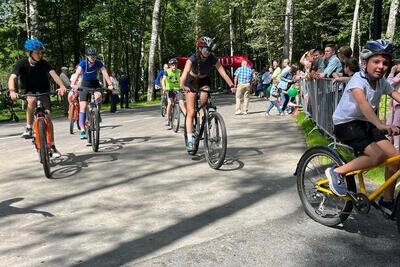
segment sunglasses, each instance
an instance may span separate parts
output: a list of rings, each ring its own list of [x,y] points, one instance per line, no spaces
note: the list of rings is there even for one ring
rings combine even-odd
[[[209,47],[202,47],[200,48],[202,52],[210,52],[211,50],[211,48]]]

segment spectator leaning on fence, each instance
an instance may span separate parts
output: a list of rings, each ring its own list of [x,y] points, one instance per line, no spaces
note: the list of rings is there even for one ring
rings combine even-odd
[[[325,46],[324,53],[324,58],[323,65],[320,65],[320,69],[323,71],[316,74],[317,79],[318,78],[331,78],[333,73],[336,72],[341,72],[342,70],[342,66],[340,61],[338,57],[336,56],[335,51],[335,46],[332,44],[328,44]]]
[[[387,79],[387,80],[394,88],[394,90],[400,93],[400,60],[396,60]],[[387,124],[392,125],[400,126],[400,103],[393,99],[391,99],[390,103],[391,111],[387,119]],[[398,151],[399,151],[400,147],[400,135],[395,135],[397,136],[389,136],[389,139]]]
[[[239,115],[242,114],[246,115],[248,111],[249,102],[250,94],[250,84],[254,70],[248,67],[247,65],[247,61],[244,59],[241,63],[241,67],[240,67],[235,71],[234,76],[234,83],[236,90],[236,108],[235,115]],[[244,98],[242,108],[241,110],[241,107],[242,98]]]
[[[332,117],[334,125],[334,133],[339,140],[345,144],[351,146],[360,156],[343,165],[326,169],[325,173],[329,181],[329,187],[336,195],[343,196],[347,195],[347,189],[346,180],[343,174],[356,170],[378,165],[386,159],[399,153],[395,147],[391,144],[382,131],[387,131],[388,135],[395,134],[399,134],[399,127],[383,124],[376,114],[381,99],[381,95],[385,94],[389,95],[397,101],[400,101],[400,94],[388,83],[384,77],[388,69],[394,54],[394,47],[390,42],[379,40],[367,42],[360,54],[363,61],[363,67],[360,72],[355,73],[347,85],[338,105],[335,110]],[[383,197],[379,199],[378,203],[384,211],[391,214],[394,204],[393,198],[395,182],[393,186],[389,186],[383,193]],[[385,169],[385,177],[386,179],[395,173],[399,168],[396,162],[389,165]]]

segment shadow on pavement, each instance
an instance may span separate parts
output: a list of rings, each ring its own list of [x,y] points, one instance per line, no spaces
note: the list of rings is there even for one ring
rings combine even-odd
[[[0,202],[0,218],[12,215],[21,214],[27,214],[31,213],[36,214],[40,214],[45,217],[54,217],[54,215],[48,212],[42,211],[26,208],[20,208],[12,206],[10,205],[12,204],[20,201],[24,199],[25,198],[15,198],[6,200]]]
[[[77,156],[73,153],[69,153],[64,155],[60,158],[54,161],[55,166],[61,166],[61,168],[55,169],[52,173],[52,179],[61,179],[73,176],[82,170],[82,168],[87,167],[91,164],[98,163],[110,162],[118,160],[118,153],[95,153],[84,155]]]

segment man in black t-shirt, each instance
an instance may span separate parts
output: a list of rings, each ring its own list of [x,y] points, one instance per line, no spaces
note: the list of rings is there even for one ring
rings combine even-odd
[[[32,38],[26,40],[24,47],[28,52],[28,57],[17,62],[8,81],[8,89],[10,93],[10,97],[14,100],[18,99],[18,94],[16,91],[16,81],[19,76],[21,84],[21,89],[23,94],[29,94],[50,92],[49,75],[60,87],[57,91],[59,95],[65,95],[66,89],[62,81],[48,62],[42,59],[44,52],[44,47],[42,42],[37,39]],[[36,97],[30,96],[27,99],[27,112],[26,110],[27,125],[26,132],[23,133],[21,137],[26,138],[32,138],[32,133],[33,115],[36,105]],[[45,95],[38,97],[47,109],[50,110],[50,99],[49,95]],[[59,153],[56,149],[53,142],[51,145],[53,152],[53,157],[57,157]]]

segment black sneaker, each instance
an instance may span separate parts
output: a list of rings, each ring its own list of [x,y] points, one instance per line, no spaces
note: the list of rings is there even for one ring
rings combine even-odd
[[[380,197],[380,198],[377,203],[379,205],[383,212],[384,212],[389,215],[391,215],[393,211],[394,207],[394,200],[389,201],[385,201],[383,197]]]

